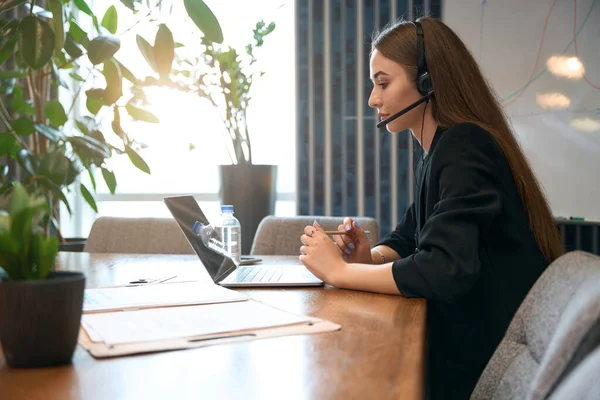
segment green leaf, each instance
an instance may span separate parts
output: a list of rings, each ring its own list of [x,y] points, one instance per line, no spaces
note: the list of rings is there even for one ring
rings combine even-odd
[[[19,78],[24,78],[28,76],[27,71],[26,71],[5,70],[0,71],[0,79]]]
[[[57,100],[51,100],[46,103],[44,107],[44,112],[45,116],[49,119],[52,124],[59,127],[65,124],[68,120],[66,113],[61,103]]]
[[[114,5],[111,5],[107,10],[102,19],[101,25],[109,31],[110,33],[115,34],[117,30],[118,26],[118,16],[117,11]]]
[[[83,54],[84,50],[81,45],[74,40],[70,33],[69,33],[66,38],[64,45],[64,48],[67,54],[73,59],[79,58],[82,54]]]
[[[121,0],[121,3],[125,5],[128,8],[133,11],[135,11],[134,1],[132,0]]]
[[[43,175],[38,178],[38,182],[45,188],[62,201],[71,216],[71,208],[69,203],[66,197],[59,186]]]
[[[115,105],[113,108],[113,121],[111,122],[111,126],[116,135],[123,139],[124,139],[126,135],[121,126],[121,120],[119,108]]]
[[[13,19],[1,27],[0,32],[0,43],[4,43],[11,39],[12,38],[17,34],[19,21],[18,19]]]
[[[48,0],[48,5],[53,16],[52,19],[52,24],[55,35],[54,53],[56,57],[60,54],[64,44],[65,39],[65,35],[63,13],[63,8],[61,0]]]
[[[174,42],[172,33],[166,25],[160,24],[155,38],[154,53],[155,60],[160,78],[167,79],[171,71],[172,65],[174,58]]]
[[[131,162],[140,170],[145,173],[150,174],[150,169],[148,165],[147,164],[137,152],[129,146],[125,146],[125,150]]]
[[[25,149],[21,149],[18,153],[16,157],[19,164],[29,175],[33,175],[35,174],[34,167],[34,163],[37,159],[31,157],[31,154]]]
[[[68,34],[70,35],[75,42],[85,46],[89,43],[89,40],[87,36],[87,32],[85,32],[72,18],[69,22],[69,26],[70,26]]]
[[[9,155],[15,151],[15,150],[20,148],[17,143],[13,135],[8,133],[0,133],[0,156]]]
[[[196,25],[204,34],[204,38],[210,42],[223,43],[223,35],[221,27],[217,19],[208,6],[201,0],[184,0],[184,5],[189,16]]]
[[[59,140],[64,138],[64,137],[63,133],[56,129],[47,125],[38,123],[34,125],[36,131],[45,137],[49,140],[53,142],[55,142]]]
[[[29,206],[30,202],[29,195],[26,190],[19,182],[15,182],[11,196],[9,208],[9,215],[13,216],[20,212]]]
[[[28,1],[26,0],[5,0],[7,1],[2,1],[0,4],[0,12],[2,12],[10,9],[26,2]]]
[[[15,45],[18,39],[18,28],[19,20],[15,19],[6,24],[3,28],[0,39],[0,64],[2,64],[8,60],[12,56],[14,52]]]
[[[74,150],[80,157],[89,158],[96,164],[101,164],[105,159],[110,157],[110,151],[106,145],[89,136],[73,136],[67,139],[72,146]]]
[[[36,261],[37,269],[36,275],[37,279],[45,279],[54,265],[57,252],[59,246],[57,237],[51,236],[46,239],[40,234],[35,236],[34,240],[32,242],[32,248],[33,246]]]
[[[19,48],[24,61],[30,67],[34,69],[41,69],[50,59],[54,49],[55,37],[54,33],[48,23],[34,16],[28,15],[22,19],[19,25]]]
[[[104,93],[104,89],[99,89],[91,89],[86,92],[87,97],[86,102],[86,106],[90,113],[96,115],[104,104],[104,98],[103,100]]]
[[[98,36],[91,41],[87,47],[88,51],[88,57],[92,63],[92,64],[96,65],[101,63],[109,59],[119,50],[120,46],[120,41],[117,37],[113,36]]]
[[[22,91],[21,87],[15,86],[13,90],[13,98],[8,102],[14,114],[18,114],[35,115],[35,110],[31,104],[31,100],[23,98]]]
[[[60,187],[68,185],[73,182],[74,179],[73,172],[77,172],[72,161],[61,152],[50,152],[38,156],[40,159],[40,163],[36,171],[38,176],[44,176]]]
[[[80,189],[81,193],[86,201],[95,212],[98,213],[98,209],[95,201],[92,195],[85,185],[84,184],[80,184]]]
[[[97,115],[97,114],[104,104],[104,100],[100,98],[90,98],[89,96],[86,100],[86,107],[90,113],[94,114],[92,115]]]
[[[33,121],[26,117],[22,117],[17,119],[13,120],[12,125],[14,131],[18,134],[22,136],[26,136],[30,135],[35,132]]]
[[[139,49],[148,64],[154,71],[158,72],[158,69],[156,61],[154,52],[154,48],[140,35],[136,35],[136,41]]]
[[[86,0],[73,0],[77,8],[86,14],[92,17],[95,17],[94,13],[92,11],[85,1]]]
[[[103,133],[99,130],[98,129],[94,129],[89,132],[89,136],[96,140],[104,145],[106,145],[106,140]],[[111,146],[108,146],[106,147],[110,149]]]
[[[92,186],[95,192],[97,191],[96,181],[93,172],[91,168],[92,167],[88,168],[87,167],[88,175],[92,184]]]
[[[105,90],[101,88],[94,88],[86,91],[86,95],[89,97],[96,98],[103,98]]]
[[[133,75],[133,73],[120,62],[116,59],[113,58],[113,60],[118,66],[121,72],[122,77],[134,84],[138,84],[139,80]]]
[[[85,79],[79,75],[75,73],[71,72],[70,74],[69,72],[69,76],[73,79],[79,82],[85,82]]]
[[[122,80],[121,73],[117,64],[112,60],[110,59],[104,62],[104,66],[103,73],[107,82],[107,86],[104,95],[104,105],[111,105],[115,103],[123,94],[122,87]]]
[[[113,172],[109,170],[104,167],[101,168],[103,177],[111,194],[115,194],[117,184],[116,179],[116,178]]]
[[[160,121],[156,116],[148,111],[139,108],[131,103],[126,104],[126,109],[129,114],[134,120],[147,122],[152,123],[159,123]]]
[[[0,95],[11,95],[13,92],[14,87],[17,82],[15,78],[7,78],[9,79],[4,79],[0,80]]]
[[[77,126],[80,130],[83,133],[87,135],[91,132],[90,131],[98,129],[99,125],[99,123],[93,117],[89,116],[83,116],[82,118],[75,121]]]
[[[3,235],[9,232],[10,232],[10,228],[11,220],[10,216],[8,212],[4,210],[0,210],[0,235]]]

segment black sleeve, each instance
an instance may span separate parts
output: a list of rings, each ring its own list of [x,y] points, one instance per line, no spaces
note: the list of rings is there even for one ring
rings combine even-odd
[[[385,245],[391,248],[399,254],[403,258],[413,254],[416,246],[415,241],[415,231],[416,227],[415,212],[415,206],[413,202],[405,213],[403,218],[400,223],[398,223],[394,231],[382,238],[378,245]]]
[[[435,166],[432,158],[431,179],[438,179],[439,199],[421,231],[417,253],[394,262],[392,269],[395,281],[402,294],[407,297],[420,297],[448,302],[452,302],[458,297],[468,292],[476,280],[480,271],[479,246],[480,239],[488,230],[493,220],[500,212],[500,190],[494,174],[497,164],[499,151],[493,143],[478,145],[462,140],[462,144],[438,149],[444,151],[437,160]]]

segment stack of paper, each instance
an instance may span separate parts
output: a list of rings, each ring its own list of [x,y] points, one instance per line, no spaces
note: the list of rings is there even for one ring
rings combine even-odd
[[[96,313],[83,315],[82,323],[91,340],[95,342],[103,342],[108,345],[141,342],[147,342],[180,338],[191,340],[196,337],[254,329],[259,329],[296,324],[310,321],[309,317],[294,315],[255,301],[245,301],[232,303],[180,307],[160,308],[123,312]]]
[[[183,283],[165,283],[131,287],[114,287],[94,289],[85,289],[83,311],[85,313],[119,310],[185,305],[207,304],[216,303],[242,301],[247,300],[247,296],[241,293],[211,283],[193,282]]]
[[[244,294],[213,284],[194,282],[180,283],[164,283],[133,287],[116,287],[86,290],[79,343],[95,357],[106,357],[204,346],[219,343],[229,343],[246,340],[297,334],[305,334],[331,331],[340,329],[339,325],[312,317],[296,315],[248,298]]]

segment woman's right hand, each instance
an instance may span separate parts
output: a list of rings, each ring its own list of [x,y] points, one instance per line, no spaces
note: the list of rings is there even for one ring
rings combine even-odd
[[[345,217],[341,225],[338,226],[338,230],[347,233],[344,235],[333,235],[333,238],[338,247],[341,251],[345,259],[349,263],[356,263],[371,264],[372,262],[370,244],[363,229],[359,227],[357,223],[349,217]]]

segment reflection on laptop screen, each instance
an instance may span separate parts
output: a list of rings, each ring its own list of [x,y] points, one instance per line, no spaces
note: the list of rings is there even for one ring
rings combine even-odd
[[[165,197],[163,200],[195,252],[198,256],[210,275],[214,282],[218,283],[232,271],[237,267],[231,258],[210,249],[200,235],[193,232],[194,223],[198,222],[207,227],[210,223],[201,210],[195,199],[191,196],[174,196],[172,197]]]

